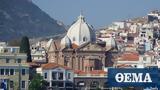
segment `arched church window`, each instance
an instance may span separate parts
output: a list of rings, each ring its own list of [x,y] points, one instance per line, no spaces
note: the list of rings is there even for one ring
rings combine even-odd
[[[83,37],[83,41],[87,41],[87,37]]]
[[[76,39],[77,38],[73,37],[73,41],[76,41]]]

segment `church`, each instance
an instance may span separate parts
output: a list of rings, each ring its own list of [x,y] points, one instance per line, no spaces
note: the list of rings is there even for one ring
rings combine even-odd
[[[97,40],[96,37],[95,32],[93,27],[87,23],[84,16],[82,15],[80,15],[76,21],[71,25],[66,34],[61,40],[52,40],[52,39],[48,42],[50,42],[49,47],[47,51],[48,57],[48,62],[51,63],[55,63],[69,67],[73,69],[74,70],[90,71],[95,70],[102,70],[106,67],[112,66],[113,63],[111,59],[112,59],[112,53],[111,51],[115,48],[107,47],[105,42]]]

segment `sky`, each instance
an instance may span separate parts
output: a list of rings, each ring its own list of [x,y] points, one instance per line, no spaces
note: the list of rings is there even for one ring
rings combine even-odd
[[[57,20],[61,21],[66,25],[71,25],[77,18],[80,14],[82,11],[82,13],[85,17],[87,22],[88,23],[94,27],[96,28],[100,28],[111,24],[112,22],[117,21],[125,20],[131,18],[145,16],[149,12],[156,9],[160,10],[160,0],[32,0],[36,5],[48,14],[53,18]]]

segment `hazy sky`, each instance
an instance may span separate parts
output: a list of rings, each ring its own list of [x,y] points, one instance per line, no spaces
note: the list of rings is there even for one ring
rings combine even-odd
[[[101,28],[99,27],[111,24],[111,22],[120,20],[124,20],[130,18],[138,16],[142,16],[146,15],[149,11],[153,10],[158,9],[160,10],[160,0],[32,0],[35,4],[39,6],[41,9],[47,13],[52,17],[57,20],[63,21],[65,25],[69,25],[74,21],[76,20],[79,15],[81,11],[83,11],[83,15],[85,16],[88,23],[92,25],[96,28]]]

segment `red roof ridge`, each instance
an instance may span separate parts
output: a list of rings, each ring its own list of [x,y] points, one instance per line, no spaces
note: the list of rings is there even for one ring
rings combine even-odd
[[[63,68],[67,70],[71,70],[72,69],[66,66],[60,65],[56,63],[46,63],[48,64],[44,64],[42,65],[42,69],[53,69],[59,67]]]

